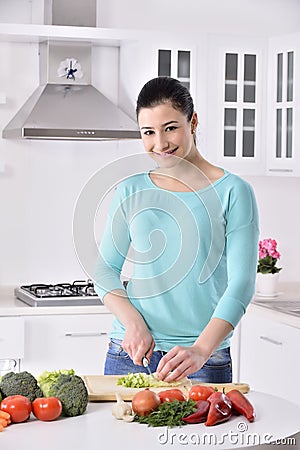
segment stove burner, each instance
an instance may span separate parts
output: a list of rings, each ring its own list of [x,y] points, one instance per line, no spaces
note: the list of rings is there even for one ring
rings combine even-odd
[[[99,305],[103,304],[95,291],[94,286],[91,280],[83,281],[79,280],[72,283],[44,284],[40,284],[24,285],[16,289],[15,292],[16,297],[23,301],[31,306],[47,306],[51,305],[56,306],[63,305]]]
[[[86,296],[97,296],[96,292],[95,292],[93,283],[89,279],[87,282],[83,281],[76,281],[72,284],[68,283],[61,283],[53,285],[41,284],[34,284],[26,286],[21,286],[21,290],[22,289],[29,292],[33,295],[40,298],[49,297],[63,297]]]

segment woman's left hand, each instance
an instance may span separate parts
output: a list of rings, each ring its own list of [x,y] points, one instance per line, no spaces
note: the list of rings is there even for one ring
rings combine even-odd
[[[176,381],[181,379],[197,371],[204,365],[208,358],[201,354],[199,347],[193,346],[189,347],[175,346],[165,355],[163,357],[160,361],[157,368],[156,373],[158,379],[168,382]]]

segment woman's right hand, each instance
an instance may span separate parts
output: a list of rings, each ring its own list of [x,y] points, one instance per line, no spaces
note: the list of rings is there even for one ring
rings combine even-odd
[[[146,356],[149,362],[153,351],[155,343],[151,334],[149,330],[146,326],[134,326],[130,327],[129,325],[126,329],[122,343],[122,347],[128,354],[133,361],[137,365],[142,365],[142,359]]]
[[[124,290],[115,290],[106,294],[104,298],[104,304],[118,319],[122,323],[125,328],[124,338],[122,342],[122,346],[136,365],[142,365],[142,359],[146,356],[148,360],[150,360],[155,344],[152,336],[142,316],[130,302]]]

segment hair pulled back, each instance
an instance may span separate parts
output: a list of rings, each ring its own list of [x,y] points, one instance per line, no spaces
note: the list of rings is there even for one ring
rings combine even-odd
[[[170,77],[157,77],[147,82],[140,91],[137,101],[136,110],[137,119],[142,108],[151,108],[166,103],[170,103],[173,107],[175,109],[181,112],[186,116],[189,122],[192,118],[194,107],[193,100],[188,89],[181,84],[178,80]]]

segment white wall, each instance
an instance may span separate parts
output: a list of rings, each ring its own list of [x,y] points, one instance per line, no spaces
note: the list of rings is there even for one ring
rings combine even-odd
[[[300,222],[299,206],[300,192],[300,178],[286,177],[249,177],[243,177],[253,186],[258,204],[260,220],[260,238],[262,239],[270,237],[277,240],[278,244],[278,249],[281,254],[281,258],[278,262],[278,267],[282,267],[280,274],[280,281],[300,281],[300,275],[299,259],[300,249],[300,242],[299,238]]]
[[[299,0],[191,0],[180,1],[176,0],[126,0],[98,0],[98,26],[105,27],[164,30],[174,32],[183,35],[190,33],[213,33],[240,34],[258,36],[264,36],[276,34],[290,33],[299,29],[300,5]]]

